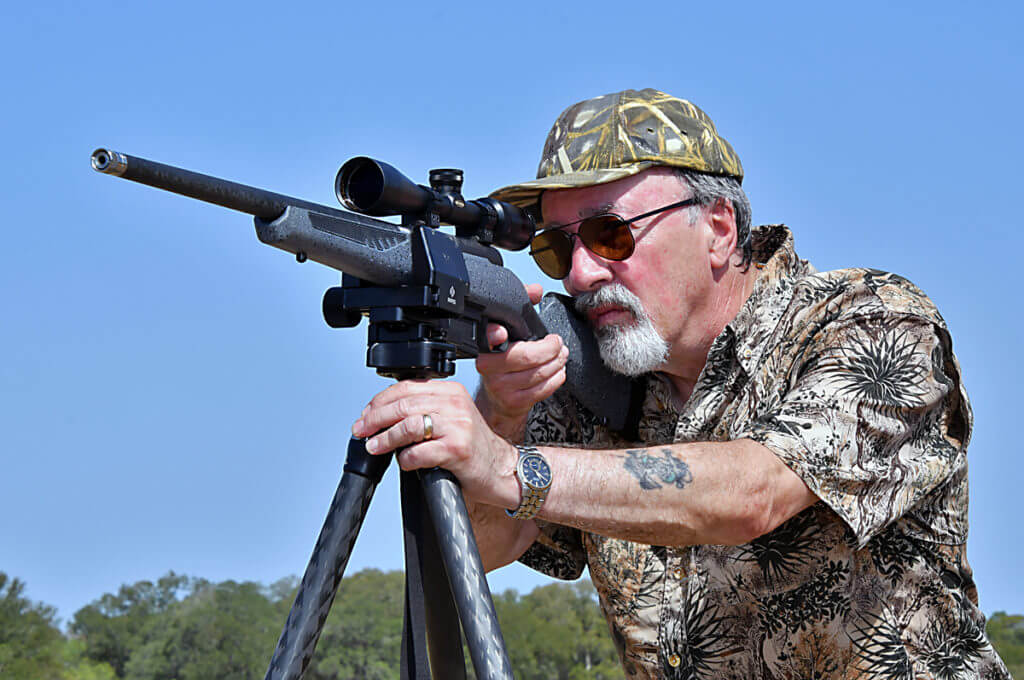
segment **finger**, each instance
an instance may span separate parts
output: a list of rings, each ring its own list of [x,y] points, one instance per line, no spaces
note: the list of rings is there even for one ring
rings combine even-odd
[[[412,470],[439,467],[445,462],[444,454],[446,450],[443,444],[432,441],[424,441],[407,447],[398,452],[396,459],[401,469],[408,471]]]
[[[450,402],[449,397],[433,393],[408,395],[398,400],[382,403],[371,402],[370,406],[353,425],[352,432],[355,437],[367,437],[398,424],[405,419],[419,417],[423,414],[436,412],[438,406]]]
[[[426,395],[433,394],[439,397],[447,397],[465,393],[465,388],[459,383],[454,381],[434,380],[403,380],[388,387],[373,397],[364,411],[398,401],[407,397],[415,395]]]
[[[557,358],[563,346],[562,338],[555,334],[549,334],[545,338],[534,341],[524,341],[513,343],[506,352],[499,354],[482,354],[477,357],[476,364],[478,372],[485,375],[514,372],[533,368]]]
[[[567,378],[566,370],[562,368],[544,381],[524,390],[517,394],[520,399],[531,407],[535,404],[551,397],[565,382]]]
[[[372,454],[383,454],[426,441],[425,437],[426,429],[426,421],[423,414],[418,414],[404,419],[367,440],[366,445],[367,451]],[[431,417],[433,425],[432,439],[439,437],[437,414],[425,414]]]
[[[508,340],[509,336],[506,328],[498,324],[487,324],[486,335],[488,346],[492,349],[499,346]]]
[[[566,371],[562,367],[551,375],[540,381],[531,384],[521,389],[507,391],[503,396],[501,406],[511,414],[524,414],[536,404],[550,397],[566,382]]]
[[[539,303],[543,296],[543,288],[542,284],[533,283],[535,284],[526,284],[525,287],[532,304],[535,305]]]
[[[495,392],[507,392],[528,389],[546,380],[563,368],[566,364],[568,356],[568,349],[563,347],[557,356],[552,360],[531,368],[513,372],[493,375],[487,381],[487,388]]]

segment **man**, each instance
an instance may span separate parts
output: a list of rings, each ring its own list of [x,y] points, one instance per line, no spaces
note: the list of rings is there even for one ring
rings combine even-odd
[[[544,226],[531,247],[540,267],[563,282],[593,327],[608,366],[647,382],[637,444],[610,430],[573,400],[551,398],[565,379],[566,352],[556,336],[512,345],[507,352],[478,359],[482,387],[476,405],[455,382],[400,383],[376,396],[352,429],[374,454],[397,449],[403,470],[441,465],[457,475],[471,504],[475,533],[488,569],[518,560],[558,578],[576,578],[588,567],[629,678],[1009,678],[986,637],[965,549],[967,526],[966,449],[973,419],[944,322],[928,298],[908,281],[879,271],[858,269],[819,273],[794,254],[792,234],[783,226],[751,228],[739,159],[702,110],[656,90],[627,91],[577,103],[562,113],[547,139],[537,179],[497,191],[495,197],[541,208]],[[499,345],[507,335],[495,328],[488,339]]]

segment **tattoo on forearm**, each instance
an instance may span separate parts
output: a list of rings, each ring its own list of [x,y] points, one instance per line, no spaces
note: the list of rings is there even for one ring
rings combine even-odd
[[[634,449],[625,451],[627,455],[624,467],[627,471],[637,478],[642,489],[648,490],[661,488],[663,483],[682,489],[694,480],[689,467],[683,460],[674,456],[670,448],[662,448],[660,457],[651,449]]]

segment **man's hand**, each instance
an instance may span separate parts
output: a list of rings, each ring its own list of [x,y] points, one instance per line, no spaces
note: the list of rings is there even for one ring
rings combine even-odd
[[[565,366],[569,352],[558,335],[551,334],[540,340],[515,342],[505,352],[498,354],[480,354],[476,360],[476,367],[482,379],[476,405],[494,431],[512,442],[522,441],[528,414],[533,405],[551,396],[566,380]],[[498,346],[508,340],[507,329],[491,323],[486,331],[490,347]],[[540,284],[527,284],[526,289],[532,303],[538,305],[543,292]]]
[[[382,454],[402,449],[396,457],[402,470],[438,467],[447,469],[457,477],[466,495],[479,502],[506,508],[514,508],[519,504],[520,489],[513,472],[518,456],[513,446],[491,431],[462,384],[446,381],[403,381],[389,387],[374,397],[353,426],[353,434],[358,437],[370,437],[365,446],[370,454]],[[429,416],[432,429],[428,440],[425,416]]]

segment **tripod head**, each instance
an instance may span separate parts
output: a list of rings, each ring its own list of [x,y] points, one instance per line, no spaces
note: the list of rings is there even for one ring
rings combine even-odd
[[[453,241],[434,229],[421,225],[413,225],[410,235],[412,258],[412,283],[394,286],[379,286],[343,272],[341,287],[328,288],[323,299],[323,314],[328,325],[334,328],[355,327],[365,314],[369,320],[366,363],[382,375],[396,379],[448,377],[455,373],[455,359],[475,357],[479,352],[488,350],[483,330],[484,309],[468,300],[469,279],[462,253]]]
[[[473,252],[500,266],[502,257],[491,245],[518,250],[528,245],[537,227],[533,216],[525,210],[493,199],[465,200],[461,194],[464,173],[458,169],[431,169],[428,187],[416,184],[391,165],[366,157],[356,157],[343,164],[335,179],[336,194],[343,206],[373,217],[401,215],[403,225],[409,228],[412,260],[411,283],[397,286],[380,286],[343,273],[342,286],[327,290],[323,303],[324,320],[333,328],[357,326],[364,314],[369,317],[367,365],[376,368],[379,374],[397,379],[448,377],[454,373],[456,359],[473,357],[489,350],[484,336],[485,310],[466,301],[470,281],[463,252]],[[443,223],[455,225],[458,239],[453,240],[434,230]]]

